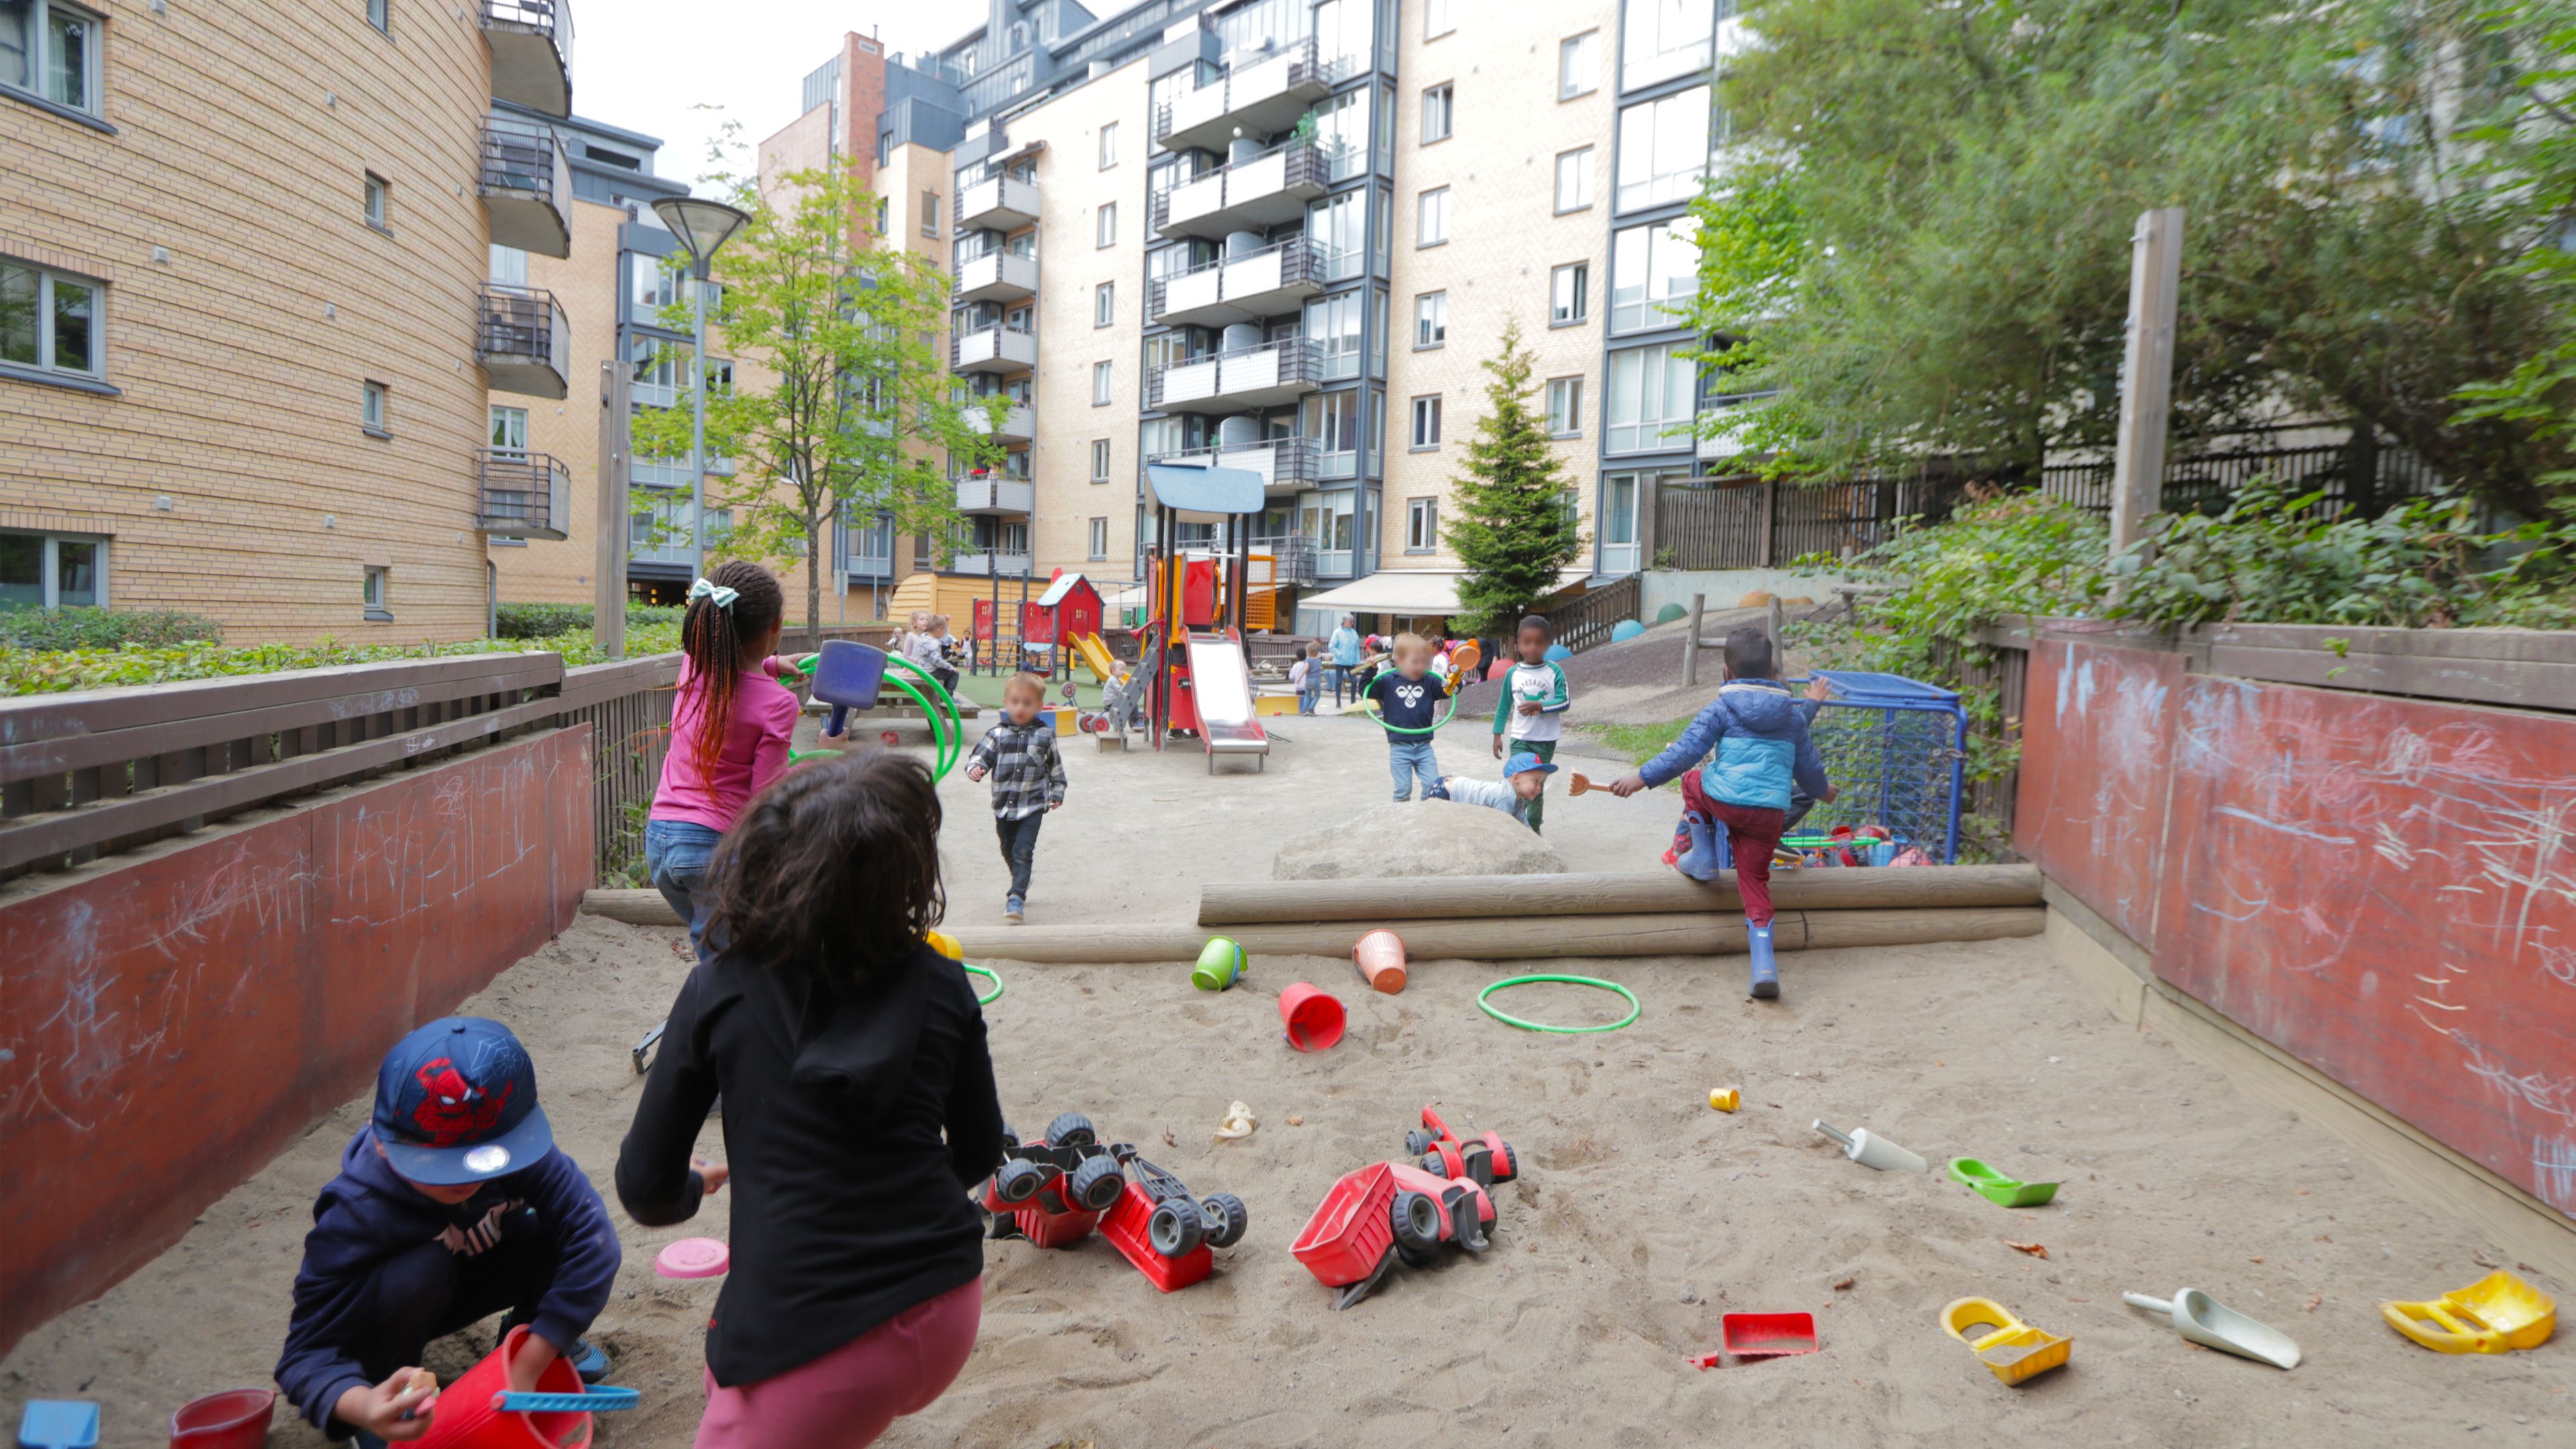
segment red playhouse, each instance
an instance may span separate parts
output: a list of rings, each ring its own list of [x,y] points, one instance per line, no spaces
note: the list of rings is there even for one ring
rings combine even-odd
[[[1131,1144],[1098,1144],[1093,1126],[1085,1114],[1068,1112],[1053,1119],[1038,1140],[1004,1148],[1004,1160],[984,1186],[980,1203],[989,1215],[988,1236],[994,1239],[1022,1238],[1039,1248],[1069,1247],[1096,1229],[1161,1291],[1170,1292],[1207,1278],[1213,1267],[1212,1249],[1233,1247],[1249,1225],[1242,1200],[1224,1192],[1197,1198],[1180,1179],[1140,1157]]]
[[[1082,574],[1058,569],[1044,592],[1037,600],[1022,604],[1022,646],[1050,663],[1050,675],[1071,673],[1073,643],[1099,633],[1106,610],[1101,596]]]
[[[1149,727],[1157,750],[1171,737],[1195,738],[1203,745],[1211,774],[1221,754],[1250,754],[1265,764],[1270,742],[1255,715],[1244,640],[1251,537],[1266,499],[1261,475],[1246,469],[1149,463],[1146,483],[1155,518],[1149,585],[1152,593],[1141,657],[1150,686]]]

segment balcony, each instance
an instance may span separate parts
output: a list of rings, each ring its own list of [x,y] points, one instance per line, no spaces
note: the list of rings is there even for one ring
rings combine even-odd
[[[549,291],[487,281],[482,288],[482,320],[478,350],[490,390],[561,400],[568,395],[570,329],[563,311]]]
[[[1315,249],[1302,237],[1205,264],[1198,268],[1155,281],[1151,296],[1153,316],[1162,324],[1214,326],[1296,312],[1307,298],[1322,292],[1325,270]]]
[[[1226,413],[1282,405],[1318,388],[1319,348],[1311,339],[1288,339],[1155,369],[1150,377],[1147,406],[1171,412]]]
[[[1314,541],[1301,535],[1256,536],[1250,542],[1250,551],[1255,555],[1268,554],[1272,561],[1271,582],[1280,585],[1312,586],[1317,580],[1318,572],[1317,562],[1318,554]]]
[[[1312,139],[1288,141],[1259,154],[1204,173],[1154,196],[1153,223],[1159,234],[1171,238],[1198,237],[1221,238],[1233,232],[1257,230],[1304,217],[1308,200],[1323,194],[1329,183],[1329,166]]]
[[[1740,456],[1750,451],[1739,432],[1717,437],[1702,432],[1695,440],[1695,457],[1702,462],[1722,461]],[[1706,427],[1713,414],[1759,407],[1778,395],[1775,390],[1752,394],[1710,396],[1703,399],[1699,412],[1700,426]]]
[[[895,574],[894,561],[891,552],[864,552],[844,555],[841,562],[843,573],[855,580],[892,580]]]
[[[1028,479],[1001,473],[964,476],[955,481],[955,503],[957,511],[963,514],[1031,514],[1034,502],[1033,483]]]
[[[1266,490],[1274,495],[1292,494],[1312,485],[1320,478],[1321,447],[1315,439],[1290,437],[1245,444],[1223,445],[1152,456],[1148,462],[1160,465],[1214,466],[1255,472],[1261,476]]]
[[[568,159],[560,139],[551,127],[496,115],[485,120],[478,190],[486,205],[490,243],[557,258],[570,256],[569,216],[573,194]]]
[[[559,541],[568,537],[570,518],[568,467],[550,455],[514,450],[480,449],[480,496],[477,527],[486,534]]]
[[[952,371],[963,373],[1007,373],[1032,370],[1036,365],[1037,348],[1033,333],[1001,324],[993,324],[959,333],[952,342]]]
[[[1007,443],[1028,443],[1034,440],[1034,414],[1032,404],[1014,401],[1003,414],[999,428],[992,427],[982,410],[984,397],[971,397],[966,400],[965,426],[972,432],[991,435]]]
[[[566,0],[482,0],[481,25],[491,53],[491,95],[561,119],[570,117],[570,78],[574,27]]]
[[[1026,552],[985,552],[961,553],[955,555],[948,571],[952,573],[979,576],[1024,577],[1031,573],[1031,555]]]
[[[1175,98],[1158,109],[1155,138],[1170,149],[1223,150],[1236,132],[1267,135],[1288,129],[1319,99],[1329,93],[1341,67],[1338,59],[1318,62],[1316,40],[1311,36],[1291,42],[1265,57],[1247,56],[1234,59],[1228,76]]]
[[[1004,302],[1022,300],[1033,296],[1037,289],[1039,268],[1035,258],[997,249],[961,263],[957,271],[955,293],[957,300],[965,302]]]
[[[1039,188],[1032,182],[1001,176],[956,189],[951,213],[960,231],[983,230],[1011,232],[1033,225],[1041,218]]]

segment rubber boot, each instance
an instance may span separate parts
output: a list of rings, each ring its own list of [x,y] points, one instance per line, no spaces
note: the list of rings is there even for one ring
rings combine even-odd
[[[1689,841],[1688,849],[1675,861],[1675,868],[1685,875],[1700,881],[1714,880],[1721,869],[1712,824],[1697,811],[1685,811],[1681,818],[1681,832]]]
[[[1779,997],[1779,981],[1773,946],[1773,931],[1770,925],[1755,925],[1747,921],[1750,958],[1750,996],[1756,999],[1771,1000]]]

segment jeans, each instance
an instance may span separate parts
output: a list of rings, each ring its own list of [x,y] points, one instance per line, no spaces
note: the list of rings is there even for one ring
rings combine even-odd
[[[369,1301],[363,1337],[352,1348],[360,1370],[371,1384],[381,1382],[400,1367],[419,1365],[425,1345],[501,1311],[510,1310],[521,1323],[532,1319],[553,1282],[558,1268],[557,1243],[529,1211],[521,1213],[492,1248],[473,1256],[454,1254],[437,1239],[417,1244],[381,1260],[363,1289]]]
[[[1345,691],[1349,681],[1351,666],[1337,663],[1327,666],[1337,708],[1345,704]]]
[[[1543,762],[1551,762],[1559,740],[1511,740],[1506,738],[1504,748],[1505,757],[1524,752],[1534,755]],[[1543,788],[1541,793],[1527,803],[1524,819],[1533,832],[1541,832],[1546,794]]]
[[[1412,799],[1415,781],[1419,779],[1425,799],[1442,778],[1431,741],[1424,739],[1390,742],[1390,765],[1393,781],[1393,800],[1403,802]]]
[[[698,929],[696,897],[703,884],[711,854],[721,837],[719,832],[696,822],[648,819],[645,831],[645,859],[649,882],[672,907],[690,931],[692,947],[696,944]]]
[[[996,819],[997,834],[1002,856],[1011,873],[1008,895],[1024,900],[1029,892],[1034,853],[1045,814],[1041,811],[1019,819]]]
[[[1323,671],[1319,668],[1311,668],[1299,687],[1299,714],[1309,716],[1315,715],[1319,699]]]

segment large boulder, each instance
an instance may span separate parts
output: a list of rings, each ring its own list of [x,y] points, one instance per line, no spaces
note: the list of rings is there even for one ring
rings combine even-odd
[[[1440,799],[1402,803],[1385,802],[1330,828],[1288,840],[1279,847],[1274,863],[1274,880],[1325,880],[1563,873],[1567,868],[1561,856],[1525,825],[1500,811]]]

